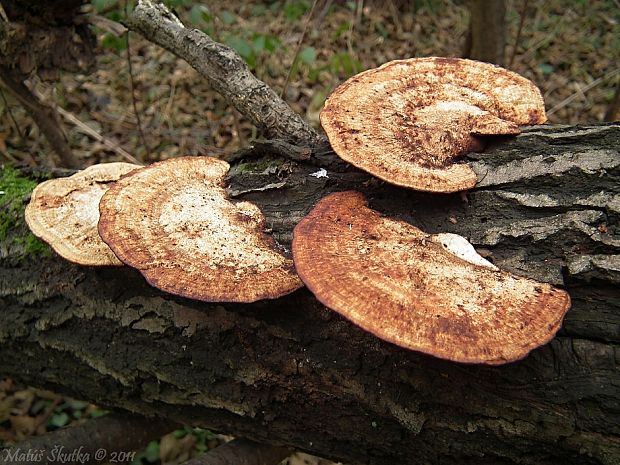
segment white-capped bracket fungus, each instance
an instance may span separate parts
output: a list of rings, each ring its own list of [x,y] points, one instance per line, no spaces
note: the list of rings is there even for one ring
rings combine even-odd
[[[530,81],[515,73],[494,65],[466,59],[432,57],[393,61],[354,76],[342,84],[329,96],[320,115],[321,123],[335,152],[346,161],[367,172],[392,184],[423,191],[440,192],[454,192],[473,188],[477,181],[476,174],[468,165],[454,162],[455,158],[468,152],[481,150],[485,147],[481,136],[518,134],[520,125],[543,124],[546,120],[543,99],[537,87]]]
[[[133,164],[117,162],[93,165],[69,177],[49,180],[38,185],[32,193],[30,201],[25,210],[25,220],[34,235],[45,241],[62,257],[77,264],[89,266],[121,266],[122,264],[99,236],[97,228],[99,216],[99,201],[112,184],[122,176],[139,167]]]
[[[388,218],[369,208],[363,195],[357,192],[341,192],[324,197],[294,229],[293,254],[298,274],[307,286],[323,304],[380,338],[400,346],[450,360],[467,363],[501,364],[522,359],[533,349],[552,340],[570,306],[570,296],[563,290],[500,270],[474,253],[470,244],[454,235],[430,235],[405,222]]]
[[[230,166],[226,162],[210,157],[180,157],[156,163],[136,171],[121,180],[105,194],[100,203],[99,234],[122,262],[139,270],[151,285],[170,293],[198,300],[214,302],[250,302],[285,295],[303,286],[294,269],[292,260],[284,256],[271,236],[266,234],[264,217],[258,207],[248,202],[231,203],[222,184]]]

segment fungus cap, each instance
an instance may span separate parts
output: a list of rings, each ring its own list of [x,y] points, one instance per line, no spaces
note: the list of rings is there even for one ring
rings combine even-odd
[[[72,262],[89,266],[121,266],[122,264],[99,236],[97,229],[99,214],[99,201],[110,185],[122,176],[139,167],[133,164],[118,162],[93,165],[69,177],[48,180],[38,185],[32,193],[30,201],[25,210],[25,220],[34,235],[45,241],[62,257]]]
[[[222,182],[230,167],[226,162],[210,157],[180,157],[159,162],[134,172],[120,181],[104,195],[100,203],[99,233],[122,262],[139,270],[152,285],[167,292],[202,301],[252,302],[260,299],[275,298],[294,291],[303,285],[294,270],[293,262],[279,251],[274,240],[264,232],[264,218],[258,207],[248,202],[231,203],[227,198]]]
[[[481,151],[485,145],[479,136],[519,134],[519,125],[540,124],[546,121],[543,99],[537,87],[530,81],[515,73],[491,64],[465,59],[431,57],[393,61],[354,76],[342,84],[329,96],[320,115],[321,123],[335,152],[346,161],[390,183],[423,191],[452,192],[473,188],[477,181],[475,172],[465,164],[453,163],[454,158],[471,151]]]
[[[570,305],[569,294],[546,284],[498,270],[488,263],[478,263],[470,256],[464,259],[450,251],[455,242],[446,247],[446,237],[434,237],[407,223],[384,217],[368,207],[363,195],[357,192],[342,192],[327,196],[295,227],[293,239],[293,255],[298,274],[307,286],[323,304],[380,338],[400,346],[458,362],[471,363],[501,364],[521,359],[533,349],[549,341],[560,327],[562,320]]]

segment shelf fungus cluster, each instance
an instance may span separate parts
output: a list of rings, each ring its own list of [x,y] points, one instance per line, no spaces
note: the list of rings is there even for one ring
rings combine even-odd
[[[248,202],[232,203],[227,197],[222,183],[229,168],[227,162],[207,157],[181,157],[142,167],[121,163],[95,165],[68,178],[46,181],[36,188],[26,209],[26,221],[36,235],[49,243],[63,257],[78,264],[98,266],[126,264],[138,269],[152,285],[170,293],[204,301],[252,302],[261,299],[276,298],[302,287],[291,259],[285,256],[271,237],[265,233],[264,218],[258,207]]]
[[[325,196],[293,230],[293,260],[287,257],[265,230],[265,217],[254,203],[229,201],[223,182],[230,165],[210,157],[180,157],[141,167],[120,163],[94,166],[66,179],[47,181],[36,188],[25,213],[29,227],[66,259],[85,265],[128,265],[138,269],[150,284],[170,293],[202,301],[247,302],[279,297],[306,285],[323,304],[380,338],[406,348],[463,363],[502,364],[521,359],[533,349],[549,341],[558,330],[571,302],[565,291],[503,271],[480,256],[463,237],[447,233],[430,235],[407,223],[386,217],[369,208],[362,193],[342,192]],[[455,192],[476,186],[476,174],[468,165],[454,162],[459,155],[484,148],[481,136],[518,134],[520,125],[543,123],[546,119],[541,94],[530,81],[516,74],[489,64],[460,59],[426,58],[391,62],[345,81],[328,99],[320,116],[322,124],[337,155],[387,182],[413,189],[436,192]]]
[[[546,121],[543,99],[538,89],[532,82],[517,74],[490,64],[464,59],[431,57],[394,61],[358,74],[339,86],[328,98],[320,115],[321,123],[335,152],[344,160],[389,183],[422,191],[439,192],[454,192],[473,188],[477,181],[476,173],[466,164],[455,162],[455,158],[469,152],[482,150],[484,146],[483,136],[519,134],[519,125],[541,124]]]
[[[363,194],[351,191],[332,194],[322,199],[315,207],[294,229],[293,254],[298,274],[307,286],[323,304],[380,338],[400,346],[450,360],[467,363],[502,364],[521,359],[533,349],[549,341],[559,328],[571,302],[568,293],[549,285],[502,271],[478,255],[466,240],[454,234],[430,235],[407,223],[384,217],[368,207]]]

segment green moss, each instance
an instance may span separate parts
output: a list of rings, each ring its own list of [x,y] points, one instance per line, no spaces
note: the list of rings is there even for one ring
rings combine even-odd
[[[241,163],[237,165],[238,173],[262,173],[271,168],[276,168],[281,165],[282,162],[279,160],[267,160],[265,161],[257,161]]]
[[[50,247],[48,245],[37,238],[31,233],[28,233],[26,236],[15,239],[15,242],[23,247],[24,254],[30,256],[39,256],[50,257],[52,254]]]
[[[24,215],[24,205],[27,197],[37,185],[37,182],[21,176],[18,170],[8,166],[3,166],[0,172],[0,241],[4,241],[8,239],[13,244],[5,244],[6,247],[14,244],[20,246],[25,255],[37,255],[50,256],[51,252],[48,246],[42,242],[29,232],[25,224]]]

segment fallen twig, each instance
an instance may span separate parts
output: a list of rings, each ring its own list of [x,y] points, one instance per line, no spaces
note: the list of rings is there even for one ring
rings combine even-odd
[[[582,88],[578,88],[577,92],[575,92],[568,97],[563,100],[547,111],[547,115],[551,115],[563,108],[572,102],[576,98],[581,95],[611,78],[620,72],[620,68],[616,68],[610,72],[596,79],[589,84]]]
[[[144,164],[138,160],[117,144],[104,137],[95,130],[80,120],[73,114],[57,106],[56,110],[61,116],[74,125],[85,134],[102,143],[108,148],[118,154],[129,162],[142,165]],[[40,98],[42,97],[41,93],[36,90],[33,92]]]
[[[60,158],[61,162],[65,167],[74,168],[78,168],[80,164],[79,160],[75,157],[66,140],[65,135],[53,115],[54,110],[46,106],[39,101],[39,97],[34,93],[22,82],[14,77],[10,71],[4,67],[0,67],[0,79],[6,88],[24,108],[28,112],[47,139],[55,152]]]

